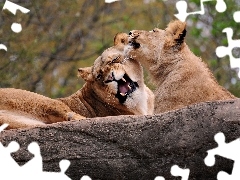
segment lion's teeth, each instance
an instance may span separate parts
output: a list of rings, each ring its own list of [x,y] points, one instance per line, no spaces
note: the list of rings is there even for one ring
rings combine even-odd
[[[125,82],[127,81],[122,77],[121,80]]]
[[[127,94],[121,93],[120,94],[121,96],[125,96]]]
[[[131,86],[129,84],[128,86],[129,90],[131,90]]]

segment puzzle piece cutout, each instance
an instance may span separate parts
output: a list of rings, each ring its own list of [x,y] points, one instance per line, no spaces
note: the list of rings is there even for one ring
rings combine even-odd
[[[2,10],[6,10],[5,9],[9,10],[12,14],[16,15],[17,10],[18,10],[25,14],[29,12],[30,12],[30,10],[21,6],[18,5],[7,0],[5,1],[7,2],[5,2]],[[17,23],[12,23],[11,27],[12,31],[16,33],[20,33],[22,31],[22,27],[21,24]],[[3,44],[0,44],[0,51],[1,49],[7,51],[7,47]]]
[[[30,12],[30,10],[21,6],[18,5],[7,0],[6,1],[4,5],[2,10],[6,10],[5,9],[9,10],[12,14],[16,15],[17,10],[18,10],[25,14],[29,12]],[[22,31],[22,27],[21,24],[17,23],[13,23],[11,26],[12,31],[16,33],[18,33]]]
[[[92,180],[89,176],[85,175],[79,180]]]
[[[229,28],[222,29],[224,30],[222,32],[226,33],[228,42],[228,46],[227,47],[223,46],[220,46],[216,48],[216,55],[220,58],[221,58],[228,55],[230,60],[230,65],[232,69],[237,68],[239,68],[238,75],[239,78],[240,76],[240,58],[235,58],[232,54],[232,50],[237,47],[240,48],[240,39],[236,40],[234,40],[232,39],[233,35],[233,29],[228,27]]]
[[[173,176],[177,177],[179,176],[183,178],[180,180],[188,180],[190,172],[190,170],[188,169],[183,169],[178,166],[179,165],[174,165],[171,167],[171,171],[170,171],[172,175]],[[165,178],[161,176],[157,176],[154,180],[165,180]]]
[[[165,180],[165,178],[161,176],[157,176],[157,178],[156,176],[154,180]]]
[[[232,54],[233,47],[234,48],[239,47],[240,49],[240,40],[233,40],[232,38],[233,34],[233,30],[232,29],[228,27],[223,30],[227,35],[228,43],[229,44],[228,47],[221,46],[217,47],[216,52],[217,56],[221,58],[227,55],[229,55],[230,61],[230,65],[232,69],[237,68],[239,69],[238,72],[238,77],[240,78],[240,58],[235,58]],[[176,3],[176,9],[178,10],[178,14],[175,14],[176,17],[180,20],[184,22],[186,20],[187,16],[194,14],[203,14],[205,13],[204,8],[204,4],[202,3],[209,1],[214,1],[212,0],[201,0],[200,5],[201,3],[201,7],[200,11],[198,11],[187,13],[187,9],[188,3],[187,5],[186,1],[181,0]],[[218,12],[223,12],[227,9],[226,2],[225,4],[224,0],[216,0],[216,2],[217,2],[215,7]],[[234,21],[238,23],[240,22],[240,11],[236,11],[233,15]]]
[[[3,44],[0,44],[0,51],[1,49],[7,51],[7,47]]]
[[[183,169],[178,166],[179,165],[175,165],[171,167],[171,174],[176,177],[179,176],[183,177],[182,178],[181,180],[188,180],[190,172],[190,170],[188,169]]]
[[[0,175],[0,179],[20,179],[24,180],[41,179],[55,179],[66,180],[70,180],[70,178],[64,174],[69,166],[70,166],[70,162],[68,160],[64,160],[60,161],[59,165],[61,170],[58,174],[58,172],[43,172],[42,169],[42,158],[40,153],[40,149],[39,145],[35,142],[30,143],[28,147],[28,151],[32,153],[35,156],[31,160],[22,166],[18,166],[20,165],[12,158],[11,153],[16,152],[18,151],[20,147],[18,143],[15,141],[11,141],[7,147],[4,147],[0,141],[0,168],[1,170]],[[0,132],[4,130],[8,125],[4,124],[0,126]]]
[[[23,13],[28,13],[30,10],[21,6],[18,5],[7,0],[6,1],[3,7],[3,11],[4,9],[8,9],[11,13],[13,13],[15,16],[18,9],[19,10]]]
[[[207,151],[208,154],[204,160],[205,164],[208,166],[213,166],[215,163],[215,155],[218,155],[223,157],[234,161],[233,170],[232,169],[232,173],[230,176],[228,173],[221,171],[218,173],[217,178],[219,180],[239,180],[240,174],[240,170],[239,172],[240,166],[240,158],[239,154],[240,148],[240,140],[239,138],[229,143],[225,143],[225,138],[224,134],[220,132],[215,135],[214,138],[218,145],[218,147]]]
[[[240,23],[240,11],[236,11],[235,13],[234,11],[233,18],[234,16],[234,21],[238,23]]]
[[[222,13],[223,12],[227,9],[226,2],[225,4],[224,0],[201,0],[200,3],[201,7],[200,5],[200,11],[190,12],[188,14],[187,9],[188,5],[186,1],[182,0],[176,3],[176,9],[178,10],[178,14],[175,14],[175,17],[179,19],[179,20],[183,22],[187,20],[185,19],[190,15],[199,14],[203,15],[205,12],[204,8],[204,4],[203,4],[204,2],[213,1],[217,1],[216,4],[215,8],[218,12]]]
[[[8,126],[8,124],[2,124],[0,127],[0,132],[7,128]]]
[[[11,153],[15,152],[19,150],[19,144],[17,142],[13,141],[12,142],[11,141],[7,147],[4,147],[1,142],[0,145],[0,168],[1,170],[0,177],[6,177],[5,173],[6,174],[10,172],[9,171],[11,169],[18,169],[19,167],[19,166],[11,156]],[[7,172],[6,170],[7,168],[8,170]]]
[[[7,147],[4,147],[0,141],[0,179],[8,179],[13,180],[11,179],[28,180],[43,180],[41,179],[48,180],[56,179],[61,180],[71,180],[65,173],[68,168],[70,165],[70,161],[66,160],[62,160],[59,162],[60,172],[46,172],[42,171],[43,166],[41,154],[39,145],[35,142],[30,143],[28,146],[28,151],[34,155],[34,157],[25,164],[23,166],[19,166],[19,164],[12,158],[11,153],[17,152],[20,148],[19,144],[15,141],[11,141]],[[85,175],[79,180],[91,180],[90,176]],[[0,132],[4,130],[8,125],[9,124],[4,124],[0,126]]]
[[[119,0],[105,0],[105,3],[112,3],[117,1],[121,1]]]
[[[70,180],[70,178],[64,174],[68,167],[69,167],[70,163],[68,160],[64,160],[60,161],[59,165],[61,170],[60,172],[46,172],[42,171],[42,158],[40,154],[40,149],[37,143],[33,142],[29,144],[28,149],[34,156],[31,160],[22,166],[19,166],[17,162],[11,157],[11,153],[15,152],[19,150],[19,145],[16,141],[11,141],[7,147],[4,147],[0,142],[0,167],[1,171],[0,175],[0,179],[19,179],[19,176],[21,180],[44,179],[55,179],[66,180]],[[15,173],[10,173],[10,172],[14,172]]]

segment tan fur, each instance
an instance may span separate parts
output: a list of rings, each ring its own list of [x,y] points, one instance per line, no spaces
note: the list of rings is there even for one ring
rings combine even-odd
[[[114,45],[117,49],[122,50],[123,50],[124,46],[124,45],[128,44],[128,35],[125,33],[117,33],[114,38]]]
[[[130,32],[129,40],[131,43],[125,47],[125,54],[130,58],[140,61],[149,71],[156,86],[155,95],[155,108],[154,113],[159,113],[180,108],[192,104],[207,101],[232,99],[236,97],[219,85],[205,63],[198,57],[192,53],[184,41],[184,38],[186,34],[186,24],[177,20],[172,22],[171,22],[165,30],[157,29],[157,28],[152,31],[135,30]]]
[[[6,123],[9,124],[8,129],[16,128],[29,127],[64,121],[73,120],[79,120],[85,118],[82,116],[77,114],[71,110],[68,106],[61,102],[35,93],[19,89],[7,88],[2,88],[0,91],[0,124]]]
[[[142,114],[153,114],[154,99],[153,94],[145,85],[143,81],[143,75],[142,68],[138,61],[123,59],[123,41],[121,39],[127,40],[127,34],[120,34],[115,37],[118,43],[115,40],[115,46],[105,50],[101,56],[96,59],[93,67],[79,68],[79,74],[86,82],[82,89],[79,90],[69,97],[57,99],[53,99],[31,92],[23,90],[10,88],[4,88],[0,89],[0,125],[4,123],[10,124],[9,125],[8,129],[31,127],[43,125],[58,122],[72,120],[79,120],[87,117],[106,116]],[[137,82],[139,86],[136,91],[130,94],[124,103],[120,103],[116,96],[118,86],[115,81],[106,83],[111,77],[113,72],[116,80],[120,79],[124,74],[128,75],[130,79]]]
[[[74,112],[78,112],[81,107],[74,102],[78,101],[79,97],[83,96],[82,101],[85,105],[85,107],[90,107],[86,109],[86,113],[80,113],[86,117],[105,116],[113,115],[130,114],[138,114],[136,115],[152,114],[154,106],[154,96],[151,90],[144,85],[143,75],[143,71],[142,67],[139,62],[131,59],[124,59],[123,54],[123,43],[127,42],[128,38],[127,34],[121,33],[115,38],[115,42],[117,40],[120,44],[113,47],[109,48],[103,52],[101,56],[96,59],[92,67],[83,68],[79,68],[79,75],[87,82],[82,89],[68,98],[60,99],[69,106]],[[139,86],[136,91],[129,95],[127,99],[124,103],[120,103],[116,96],[118,89],[118,85],[116,81],[105,83],[109,80],[113,79],[120,80],[124,75],[125,73],[132,81],[137,82]],[[120,40],[124,38],[124,41]]]

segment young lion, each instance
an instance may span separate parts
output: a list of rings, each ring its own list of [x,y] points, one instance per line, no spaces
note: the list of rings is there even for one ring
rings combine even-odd
[[[184,40],[186,33],[186,23],[177,20],[172,22],[171,22],[165,30],[157,29],[157,28],[151,31],[134,30],[129,33],[129,44],[125,48],[125,54],[130,58],[140,61],[149,71],[155,84],[157,87],[155,91],[155,108],[154,113],[159,113],[180,108],[190,104],[207,101],[231,99],[236,98],[229,92],[218,84],[213,75],[202,60],[193,54],[188,47]]]
[[[79,120],[88,117],[104,116],[127,115],[132,115],[136,114],[140,115],[153,113],[154,99],[153,94],[145,85],[143,81],[143,75],[142,68],[138,61],[125,59],[123,57],[123,52],[122,43],[126,43],[123,39],[127,40],[127,34],[118,34],[115,38],[115,46],[112,47],[104,51],[101,56],[96,59],[94,64],[92,67],[82,68],[79,69],[79,74],[86,82],[82,89],[79,90],[69,97],[57,99],[53,99],[31,92],[23,90],[10,88],[4,88],[0,89],[0,124],[6,123],[9,124],[8,129],[31,127],[52,123],[71,120]]]

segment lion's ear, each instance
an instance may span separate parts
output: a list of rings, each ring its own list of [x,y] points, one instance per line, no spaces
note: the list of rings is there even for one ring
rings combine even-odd
[[[178,21],[180,20],[176,20],[169,23],[168,26],[165,31],[166,32],[165,41],[165,47],[174,47],[172,46],[182,47],[182,45],[184,41],[186,34],[186,23],[184,22]]]
[[[83,68],[79,68],[78,71],[78,77],[80,77],[84,79],[86,81],[91,81],[92,79],[92,67],[87,67]]]
[[[117,33],[114,38],[114,46],[121,45],[126,45],[128,42],[128,35],[125,33]]]

